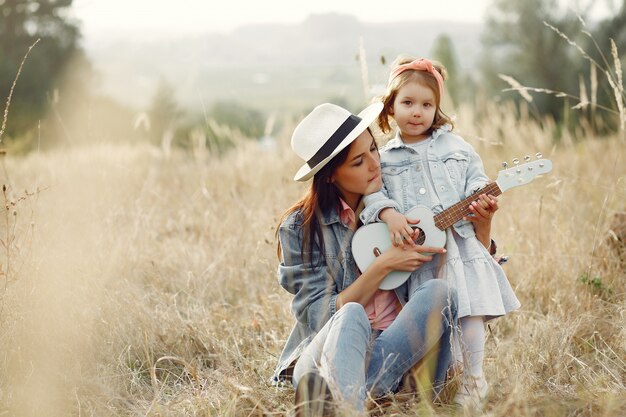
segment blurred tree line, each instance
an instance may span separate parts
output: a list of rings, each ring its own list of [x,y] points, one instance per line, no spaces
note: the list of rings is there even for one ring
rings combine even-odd
[[[44,132],[48,143],[77,142],[90,134],[103,141],[124,140],[140,137],[156,143],[187,147],[212,145],[212,150],[220,152],[235,144],[234,138],[259,138],[266,134],[268,115],[235,101],[214,102],[192,114],[178,106],[175,87],[163,80],[158,84],[150,105],[141,114],[95,92],[98,78],[81,49],[79,24],[71,19],[68,12],[73,0],[0,0],[0,96],[6,100],[21,62],[30,45],[40,39],[24,66],[13,95],[3,143],[13,141],[23,143],[24,152],[33,148],[36,138]],[[611,38],[623,57],[626,50],[626,0],[622,2],[615,14],[599,22],[587,22],[588,9],[583,8],[579,16],[570,10],[559,8],[558,0],[492,0],[488,10],[482,39],[483,47],[478,66],[469,71],[462,71],[457,64],[455,47],[448,36],[442,34],[433,47],[432,56],[446,65],[450,75],[448,86],[449,95],[455,106],[462,102],[477,104],[479,100],[512,100],[529,108],[536,118],[552,117],[560,127],[571,128],[585,120],[596,132],[605,133],[619,128],[618,99],[624,101],[623,86],[611,87],[606,74],[618,80],[611,50]],[[510,91],[512,79],[520,86],[552,90],[540,92],[532,90]],[[89,115],[104,111],[109,117],[104,121],[97,121]],[[89,108],[87,114],[76,111],[76,102],[82,110]],[[479,112],[476,117],[490,117]],[[586,101],[595,105],[579,105]]]
[[[5,129],[0,139],[2,146],[9,146],[13,152],[23,153],[35,149],[62,144],[74,144],[90,141],[124,141],[140,138],[150,140],[157,144],[167,141],[176,146],[189,147],[192,133],[199,134],[216,145],[216,150],[222,151],[232,145],[231,136],[258,137],[263,133],[264,117],[260,112],[234,102],[214,103],[200,115],[188,115],[176,102],[175,89],[164,80],[159,83],[149,108],[140,114],[121,103],[97,93],[98,74],[91,66],[80,44],[80,24],[68,16],[73,0],[0,0],[0,96],[2,104],[9,105]],[[4,113],[4,105],[0,113],[0,124]],[[29,48],[36,43],[25,60]],[[7,104],[13,84],[14,91]],[[19,73],[22,60],[24,64]]]

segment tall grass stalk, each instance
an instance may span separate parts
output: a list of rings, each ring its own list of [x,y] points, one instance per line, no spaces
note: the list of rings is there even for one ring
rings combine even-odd
[[[33,48],[41,39],[37,39],[28,49],[21,62],[19,66],[15,77],[8,94],[4,111],[2,124],[0,128],[0,144],[2,141],[3,135],[5,131],[7,122],[8,120],[9,110],[14,91],[15,88],[25,62],[28,56]]]
[[[371,88],[369,78],[369,71],[367,62],[366,51],[363,38],[361,37],[359,40],[359,48],[358,59],[360,67],[362,85],[364,94],[365,100],[369,100],[371,96]]]

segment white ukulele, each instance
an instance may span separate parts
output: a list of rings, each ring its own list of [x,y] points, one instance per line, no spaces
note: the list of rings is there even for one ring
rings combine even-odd
[[[520,165],[518,159],[514,159],[514,167],[500,171],[496,180],[474,194],[435,215],[428,207],[418,205],[412,208],[405,213],[406,218],[421,220],[416,226],[421,232],[416,242],[416,244],[433,247],[444,247],[446,240],[445,230],[464,217],[471,214],[469,207],[471,202],[477,200],[480,194],[489,194],[496,196],[509,189],[530,183],[533,179],[539,175],[552,171],[552,162],[547,159],[540,159],[530,162],[530,156],[525,156],[526,163]],[[361,226],[355,233],[352,240],[352,253],[358,267],[361,271],[365,271],[377,256],[389,249],[392,244],[389,232],[386,224],[380,222]],[[393,271],[384,278],[379,287],[381,289],[388,290],[393,289],[403,284],[412,272],[398,271]],[[541,154],[537,153],[537,158],[541,158]]]

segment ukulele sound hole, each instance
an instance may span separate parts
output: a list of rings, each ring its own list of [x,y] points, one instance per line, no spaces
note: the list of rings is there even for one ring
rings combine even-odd
[[[374,256],[376,257],[380,256],[382,252],[380,250],[378,247],[374,247],[373,250]]]
[[[417,227],[413,228],[419,231],[419,234],[417,238],[415,239],[414,240],[417,245],[423,245],[425,241],[425,235],[422,229],[421,229]]]

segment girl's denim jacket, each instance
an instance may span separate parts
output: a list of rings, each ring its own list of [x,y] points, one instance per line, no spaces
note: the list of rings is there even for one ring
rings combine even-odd
[[[485,186],[489,180],[484,171],[482,161],[471,145],[459,136],[450,132],[450,125],[445,125],[432,133],[432,139],[427,148],[428,167],[423,166],[422,157],[413,149],[404,144],[398,133],[380,150],[383,185],[382,190],[364,197],[365,208],[359,215],[364,225],[379,220],[378,215],[383,208],[391,207],[403,214],[416,205],[427,206],[436,214],[458,202]],[[453,225],[456,232],[464,239],[475,235],[474,228],[470,222],[462,220]],[[424,191],[429,189],[424,182],[429,173],[421,172],[425,169],[429,169],[433,182],[433,187],[437,194],[440,203],[431,203],[431,199]]]
[[[280,226],[278,232],[282,253],[282,258],[277,271],[280,285],[294,296],[290,307],[296,319],[294,326],[278,361],[273,379],[274,383],[281,383],[291,376],[292,367],[297,359],[316,334],[336,311],[336,301],[338,294],[355,281],[357,277],[357,268],[351,252],[351,242],[354,232],[341,222],[338,209],[334,209],[327,213],[321,213],[319,220],[324,242],[324,253],[322,254],[317,245],[313,248],[312,255],[313,264],[318,267],[312,268],[307,255],[302,256],[303,233],[302,225],[303,219],[301,212],[297,211],[288,216]],[[408,298],[406,283],[394,290],[403,306]]]

